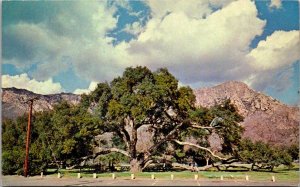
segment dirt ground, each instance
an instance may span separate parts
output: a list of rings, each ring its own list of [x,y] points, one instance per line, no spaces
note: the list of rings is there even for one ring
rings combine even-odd
[[[229,180],[205,180],[201,179],[197,180],[186,179],[178,180],[172,180],[160,179],[156,180],[146,179],[136,179],[132,180],[128,179],[115,179],[115,180],[107,178],[105,179],[99,178],[95,179],[91,178],[79,178],[81,179],[73,178],[58,178],[51,176],[46,176],[42,178],[37,176],[25,178],[21,176],[2,176],[2,186],[297,186],[300,184],[297,182],[281,182],[261,181]]]

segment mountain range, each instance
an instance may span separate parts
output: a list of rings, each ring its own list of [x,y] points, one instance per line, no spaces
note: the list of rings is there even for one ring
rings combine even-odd
[[[243,138],[249,138],[255,141],[260,140],[271,144],[284,145],[299,144],[299,109],[300,108],[286,105],[275,99],[262,93],[253,90],[244,83],[236,81],[231,81],[212,87],[195,89],[194,93],[196,96],[196,106],[210,107],[216,104],[219,104],[226,99],[230,99],[233,104],[237,107],[238,111],[244,118],[244,120],[241,124],[245,130],[243,134]],[[80,102],[81,96],[69,93],[65,93],[46,95],[37,94],[24,89],[10,88],[2,88],[2,119],[14,119],[28,112],[28,105],[24,102],[30,98],[36,97],[38,99],[34,103],[33,112],[48,110],[52,109],[53,105],[63,100],[76,105]]]

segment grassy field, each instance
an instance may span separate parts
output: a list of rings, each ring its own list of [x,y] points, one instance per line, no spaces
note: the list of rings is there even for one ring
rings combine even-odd
[[[252,171],[200,171],[198,172],[184,171],[154,172],[146,172],[136,173],[135,176],[137,178],[144,178],[142,179],[148,178],[150,179],[152,174],[154,174],[156,179],[170,179],[172,174],[174,175],[174,179],[194,179],[194,175],[197,174],[199,175],[199,179],[220,179],[221,176],[223,176],[224,180],[245,180],[246,175],[249,175],[249,180],[258,181],[270,181],[272,176],[275,176],[276,181],[292,181],[299,182],[299,165],[295,165],[292,169],[288,169],[284,167],[275,168],[274,172]],[[77,177],[78,169],[69,170],[61,169],[60,172],[62,175],[62,177]],[[130,179],[131,172],[114,172],[115,176],[122,179]],[[89,178],[93,177],[93,170],[81,170],[81,176],[85,178],[87,177]],[[97,173],[98,178],[112,178],[112,173],[107,172],[105,173]],[[58,173],[52,173],[51,176],[56,176]]]

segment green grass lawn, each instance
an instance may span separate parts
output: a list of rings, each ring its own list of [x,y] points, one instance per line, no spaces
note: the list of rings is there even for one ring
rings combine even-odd
[[[249,180],[258,181],[270,181],[272,176],[275,176],[276,181],[292,181],[299,182],[299,165],[295,165],[292,169],[288,169],[284,167],[275,168],[274,172],[252,171],[200,171],[198,172],[184,171],[154,172],[146,172],[136,173],[135,176],[137,178],[141,178],[145,179],[146,178],[150,179],[152,174],[154,174],[156,179],[170,179],[172,174],[174,175],[174,179],[194,179],[194,175],[197,174],[199,175],[199,179],[220,179],[221,176],[223,176],[224,180],[236,179],[245,180],[246,175],[249,175]],[[64,177],[77,177],[78,169],[69,170],[61,169],[60,172]],[[131,172],[114,172],[115,176],[118,178],[126,179],[130,179]],[[93,177],[93,170],[81,170],[81,176],[85,178],[87,177],[89,178]],[[112,173],[107,172],[105,173],[97,173],[98,178],[112,178]],[[57,175],[57,173],[53,173],[52,176]]]

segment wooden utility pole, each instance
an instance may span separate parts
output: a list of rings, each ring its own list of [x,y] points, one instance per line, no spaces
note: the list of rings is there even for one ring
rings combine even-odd
[[[24,177],[27,177],[28,173],[29,163],[29,154],[30,138],[31,122],[32,115],[32,111],[33,103],[34,99],[30,99],[29,101],[28,99],[29,104],[29,108],[28,121],[27,131],[26,144],[26,153],[24,165]]]

